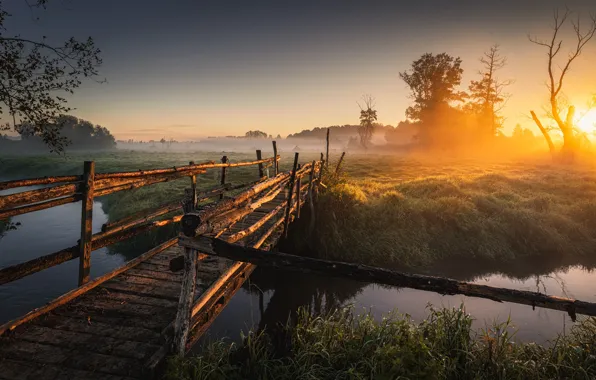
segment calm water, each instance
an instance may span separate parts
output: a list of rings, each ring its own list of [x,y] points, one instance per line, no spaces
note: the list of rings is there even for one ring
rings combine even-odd
[[[272,325],[285,322],[290,312],[301,306],[309,306],[314,311],[322,311],[340,306],[352,305],[357,311],[370,310],[377,318],[396,308],[401,312],[411,315],[413,319],[420,320],[428,314],[428,305],[457,307],[463,302],[467,310],[476,320],[475,327],[482,328],[493,320],[502,321],[511,316],[515,326],[518,340],[545,342],[571,326],[572,322],[566,313],[507,303],[499,303],[486,300],[461,296],[441,296],[434,293],[409,289],[398,289],[331,278],[291,273],[272,272],[258,267],[245,286],[236,295],[214,323],[208,333],[206,339],[225,337],[237,339],[241,330]],[[80,233],[80,203],[74,203],[13,218],[12,222],[21,224],[16,231],[8,231],[0,240],[0,268],[20,263],[76,244]],[[17,281],[0,286],[0,323],[19,316],[77,286],[78,261],[74,260]],[[494,286],[545,292],[552,295],[576,298],[588,301],[596,301],[596,274],[576,267],[567,270],[521,281],[497,275],[489,275],[479,278],[475,282]],[[117,250],[104,248],[93,252],[91,277],[97,277],[121,265],[142,251],[121,253]],[[94,203],[94,232],[98,232],[108,216],[102,211],[100,203]]]

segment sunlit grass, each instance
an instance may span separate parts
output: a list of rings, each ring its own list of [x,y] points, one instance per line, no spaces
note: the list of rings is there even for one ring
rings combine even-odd
[[[416,323],[407,316],[395,312],[378,321],[366,313],[356,316],[349,308],[321,317],[315,317],[302,310],[295,326],[288,325],[276,332],[284,338],[271,339],[267,332],[249,333],[239,345],[221,340],[207,345],[197,356],[182,360],[171,359],[165,379],[402,379],[590,379],[596,377],[596,325],[593,319],[588,319],[575,326],[568,335],[560,337],[546,346],[515,342],[515,333],[511,321],[495,323],[480,331],[472,330],[472,319],[463,308],[451,309],[432,309],[426,320]]]

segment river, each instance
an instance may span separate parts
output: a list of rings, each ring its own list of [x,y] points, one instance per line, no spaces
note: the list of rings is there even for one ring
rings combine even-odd
[[[300,306],[310,306],[312,310],[321,311],[339,306],[350,306],[359,312],[369,311],[379,318],[383,315],[397,308],[399,312],[408,314],[415,320],[422,320],[429,312],[428,305],[456,307],[463,303],[467,311],[475,318],[474,325],[478,330],[495,321],[504,321],[510,316],[516,332],[516,340],[543,343],[553,338],[573,325],[570,317],[563,312],[507,303],[500,303],[462,296],[443,296],[430,292],[408,289],[401,289],[317,276],[275,272],[258,267],[245,285],[230,302],[210,328],[205,339],[228,337],[235,340],[239,338],[241,330],[247,331],[251,327],[262,327],[286,321],[290,311]],[[21,223],[16,230],[7,231],[0,241],[0,268],[17,264],[76,244],[80,233],[80,203],[74,203],[12,218],[12,223]],[[0,323],[13,319],[77,286],[78,261],[74,260],[13,282],[0,286]],[[592,285],[596,283],[596,274],[577,267],[572,267],[561,271],[525,280],[518,280],[495,274],[488,274],[476,279],[476,283],[508,288],[546,292],[552,295],[576,298],[588,301],[596,301],[596,292]],[[140,248],[135,252],[119,252],[117,248],[103,248],[92,253],[91,277],[95,278],[121,265],[127,260],[143,252]],[[108,218],[97,201],[94,205],[93,231],[97,233]]]

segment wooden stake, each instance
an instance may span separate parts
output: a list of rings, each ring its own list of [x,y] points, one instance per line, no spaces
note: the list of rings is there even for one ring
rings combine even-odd
[[[315,167],[315,161],[313,160],[312,164],[312,168],[309,175],[308,194],[309,205],[310,213],[310,220],[308,232],[309,239],[311,238],[314,231],[315,225],[315,213],[313,197],[313,186]]]
[[[292,206],[293,189],[295,184],[296,172],[297,171],[299,154],[298,152],[295,152],[293,167],[290,179],[289,187],[289,191],[286,209],[284,225],[284,236],[287,237],[288,230],[290,219],[290,213]]]
[[[174,338],[172,342],[171,352],[178,356],[183,357],[186,351],[186,343],[190,329],[191,317],[191,313],[196,285],[197,259],[198,251],[190,248],[185,248],[184,273],[181,286],[181,290],[179,300],[177,314],[174,326]]]
[[[79,250],[80,254],[79,259],[79,278],[78,285],[81,286],[88,282],[90,278],[90,261],[92,249],[92,218],[93,210],[94,188],[95,164],[93,161],[84,161],[84,169],[82,189],[83,196],[82,201],[81,232],[81,237],[79,245]]]
[[[263,164],[261,163],[259,164],[258,165],[258,170],[259,178],[263,178],[264,176]],[[257,160],[261,160],[262,158],[262,154],[261,150],[256,150],[256,154]]]
[[[193,212],[196,208],[197,204],[197,182],[196,175],[193,175],[189,178],[191,178],[191,200],[192,208]],[[194,165],[194,161],[190,161],[188,165]]]
[[[274,169],[275,177],[279,172],[279,164],[277,158],[277,148],[276,141],[272,141],[274,156]]]
[[[326,139],[326,156],[325,158],[326,168],[328,171],[329,155],[329,140],[330,130],[331,129],[327,128]]]
[[[221,175],[221,179],[220,184],[223,185],[225,184],[226,176],[226,166],[222,167]],[[221,160],[223,164],[227,163],[228,161],[228,160],[227,156],[223,156]],[[223,200],[224,196],[223,192],[220,196],[220,200]]]
[[[296,190],[295,188],[296,194],[296,202],[298,203],[300,202],[301,178],[302,177],[298,177],[296,181]],[[296,218],[299,219],[300,217],[300,207],[298,207],[296,214]]]
[[[341,166],[343,160],[345,155],[345,152],[342,152],[341,156],[336,166],[335,173],[336,175],[339,174],[339,173]]]

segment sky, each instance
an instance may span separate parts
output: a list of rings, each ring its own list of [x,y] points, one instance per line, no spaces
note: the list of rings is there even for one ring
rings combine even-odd
[[[14,15],[5,23],[9,32],[36,39],[45,35],[52,41],[60,42],[72,36],[82,39],[92,36],[102,52],[103,63],[99,74],[107,83],[86,82],[69,98],[72,114],[108,128],[119,139],[159,139],[194,140],[208,136],[241,135],[248,130],[258,129],[274,135],[283,135],[317,127],[358,123],[358,102],[365,93],[374,96],[380,123],[395,125],[405,118],[405,110],[410,105],[409,92],[399,75],[424,53],[447,53],[462,58],[464,72],[461,89],[465,89],[481,67],[478,58],[494,44],[498,44],[509,65],[499,73],[499,78],[516,80],[508,89],[511,96],[504,111],[506,134],[518,123],[534,129],[528,116],[531,109],[539,112],[547,100],[545,82],[547,75],[544,49],[529,42],[528,35],[550,38],[553,8],[567,6],[582,15],[596,11],[596,2],[584,0],[508,0],[476,1],[460,0],[374,1],[290,1],[108,0],[51,0],[45,11],[30,10],[24,0],[10,0],[2,4]],[[574,65],[563,90],[580,111],[596,90],[596,39]],[[571,47],[570,29],[566,29],[564,51]]]

